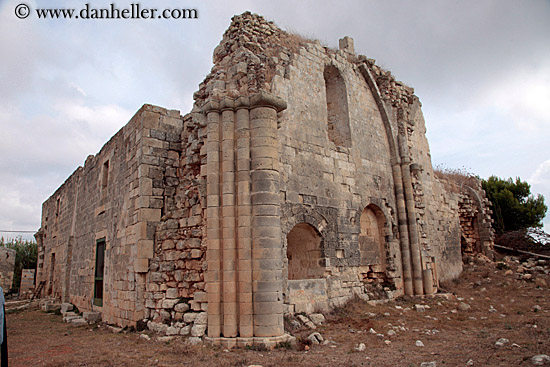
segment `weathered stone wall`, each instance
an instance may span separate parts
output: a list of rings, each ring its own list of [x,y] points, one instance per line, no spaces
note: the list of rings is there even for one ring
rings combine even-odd
[[[170,169],[175,170],[179,162],[180,140],[182,121],[178,111],[170,111],[145,104],[129,122],[102,149],[97,155],[88,157],[84,167],[79,167],[59,189],[43,204],[42,227],[38,234],[39,254],[37,281],[46,281],[45,293],[74,304],[81,310],[98,309],[102,311],[104,321],[121,325],[132,325],[145,316],[144,300],[145,286],[145,275],[149,269],[149,260],[153,255],[155,228],[170,200],[165,200],[165,187],[170,185]],[[103,307],[93,305],[96,252],[96,242],[105,239],[105,262],[103,280]]]
[[[395,196],[387,135],[379,111],[368,86],[354,64],[349,62],[347,50],[334,51],[312,42],[291,58],[285,72],[278,74],[273,78],[272,91],[288,101],[288,109],[281,114],[279,134],[281,167],[281,199],[284,203],[282,217],[284,237],[299,223],[307,223],[314,226],[322,235],[322,259],[325,272],[328,302],[332,306],[341,304],[355,293],[367,298],[374,295],[369,286],[376,278],[400,286],[400,266],[399,245],[396,239]],[[361,214],[368,205],[374,205],[381,212],[383,252],[378,258],[361,255],[359,246],[361,227]],[[344,103],[348,118],[335,121],[342,131],[350,130],[348,143],[343,137],[347,135],[341,132],[339,139],[330,139],[335,127],[329,124],[331,101],[327,99],[327,70],[331,79],[336,72],[342,84],[337,88],[347,93],[338,103]],[[377,277],[381,267],[387,267],[387,277]],[[285,240],[283,252],[287,251]],[[292,296],[287,300],[292,304]],[[320,289],[318,285],[311,289]]]
[[[486,194],[481,185],[481,181],[476,177],[470,175],[450,174],[440,173],[440,181],[448,193],[454,193],[457,198],[457,209],[454,214],[458,214],[458,218],[460,226],[460,235],[461,253],[462,257],[484,255],[490,259],[494,259],[494,240],[495,234],[492,225],[490,202],[486,197]]]
[[[16,250],[4,247],[0,247],[0,285],[5,293],[9,291],[12,286],[14,275],[15,262]]]
[[[206,203],[206,179],[203,167],[206,163],[206,153],[205,149],[206,127],[203,115],[198,113],[191,113],[184,117],[180,138],[181,144],[181,154],[177,160],[177,168],[167,170],[166,174],[171,180],[164,188],[166,200],[165,210],[160,222],[156,229],[154,255],[150,262],[145,295],[146,318],[152,320],[149,324],[150,329],[170,335],[184,335],[203,336],[206,326],[206,315],[207,303],[204,273],[206,269],[205,255],[206,251],[205,215]]]
[[[35,277],[36,269],[22,269],[21,282],[19,292],[19,298],[25,298],[29,297],[33,292],[35,288]]]

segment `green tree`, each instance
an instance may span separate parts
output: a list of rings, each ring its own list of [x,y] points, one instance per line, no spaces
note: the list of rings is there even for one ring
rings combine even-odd
[[[542,221],[546,214],[547,208],[544,202],[544,197],[539,194],[536,197],[530,193],[530,185],[517,177],[515,181],[511,178],[506,179],[502,179],[492,175],[488,180],[482,180],[482,186],[486,193],[488,198],[492,203],[493,217],[494,221],[493,226],[497,234],[501,234],[506,231],[516,230],[531,227],[542,227]]]
[[[36,269],[37,263],[37,243],[33,241],[25,240],[21,238],[11,239],[5,240],[3,236],[0,239],[0,246],[10,248],[16,250],[14,277],[12,288],[19,289],[21,280],[22,270],[25,269]]]

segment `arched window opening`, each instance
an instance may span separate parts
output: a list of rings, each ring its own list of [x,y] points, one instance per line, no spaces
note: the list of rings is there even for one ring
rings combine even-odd
[[[338,146],[347,147],[351,147],[351,138],[349,118],[347,96],[346,87],[343,79],[338,69],[331,65],[325,68],[324,74],[327,106],[327,117],[328,139]]]
[[[322,278],[324,274],[324,268],[321,259],[321,237],[314,227],[306,223],[299,223],[293,227],[287,236],[288,280],[295,280]]]
[[[367,265],[378,264],[385,265],[385,250],[384,245],[385,241],[384,228],[385,220],[382,211],[373,204],[365,207],[361,214],[360,222],[359,248],[361,256],[361,265]]]

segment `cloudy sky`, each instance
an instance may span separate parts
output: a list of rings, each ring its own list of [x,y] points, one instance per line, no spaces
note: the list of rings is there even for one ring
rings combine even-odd
[[[196,8],[199,19],[105,20],[38,20],[34,9],[48,7],[82,9],[87,1],[0,0],[0,231],[31,231],[39,229],[41,205],[90,154],[94,154],[146,102],[187,113],[191,108],[193,93],[212,67],[212,53],[233,15],[249,10],[263,15],[284,29],[317,39],[327,46],[336,47],[339,39],[347,34],[355,39],[356,52],[377,60],[378,64],[392,71],[398,79],[413,87],[423,104],[434,165],[463,169],[481,176],[520,177],[532,184],[532,192],[544,194],[548,205],[550,198],[550,0],[402,1],[389,0],[325,1],[286,0],[192,1],[141,1],[140,6],[155,8]],[[15,9],[22,2],[30,7],[31,15],[25,19],[16,18]],[[131,1],[113,1],[117,8],[129,7]],[[109,6],[111,2],[93,1],[94,7]],[[545,218],[545,229],[550,232],[550,218]],[[18,234],[2,232],[0,236],[14,236]]]

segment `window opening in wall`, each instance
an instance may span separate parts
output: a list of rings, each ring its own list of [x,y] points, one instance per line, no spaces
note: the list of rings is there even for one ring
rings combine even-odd
[[[103,200],[106,196],[108,183],[109,167],[109,161],[105,161],[103,165],[102,171],[101,184],[101,197]]]
[[[104,265],[105,243],[106,245],[105,239],[101,239],[96,242],[96,260],[95,265],[94,288],[94,305],[99,306],[103,305],[104,274]]]
[[[309,279],[322,278],[324,274],[324,268],[321,256],[321,237],[315,228],[306,223],[299,223],[293,227],[287,236],[288,279],[292,280]]]
[[[55,253],[52,253],[50,257],[50,268],[49,281],[48,294],[51,295],[53,294],[54,280],[55,266],[56,262]]]
[[[60,212],[60,198],[57,198],[56,203],[56,219],[59,216]]]
[[[338,69],[331,65],[326,67],[324,73],[326,97],[327,109],[327,119],[328,139],[338,146],[347,147],[351,147],[351,136],[349,118],[347,96],[346,87],[343,79]]]
[[[360,222],[359,248],[361,256],[361,265],[384,264],[385,262],[385,252],[384,245],[385,241],[384,237],[384,216],[380,209],[372,204],[366,207],[365,207],[361,214]]]

